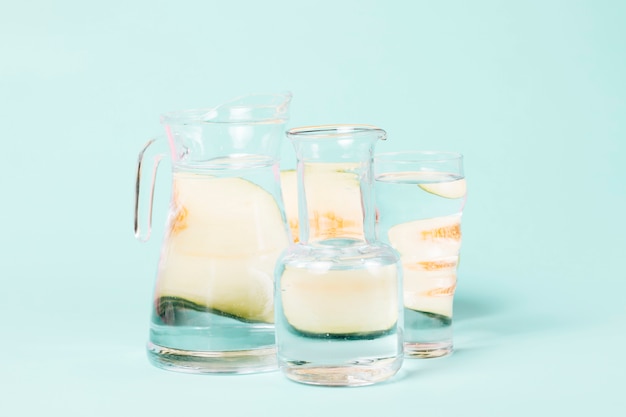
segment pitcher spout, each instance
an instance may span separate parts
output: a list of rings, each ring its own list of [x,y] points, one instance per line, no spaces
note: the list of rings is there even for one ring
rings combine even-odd
[[[293,95],[289,92],[273,94],[251,94],[238,97],[225,102],[212,108],[171,112],[162,115],[161,121],[164,125],[177,124],[234,123],[253,124],[257,123],[284,124],[289,118],[289,107]]]

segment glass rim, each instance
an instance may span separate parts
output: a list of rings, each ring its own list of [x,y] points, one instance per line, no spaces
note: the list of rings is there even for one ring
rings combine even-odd
[[[286,133],[290,139],[311,139],[334,138],[339,138],[361,136],[374,134],[378,134],[378,139],[386,140],[387,136],[387,132],[377,126],[365,124],[328,124],[324,125],[316,125],[296,127],[289,129]]]
[[[382,162],[407,163],[429,162],[430,163],[442,162],[463,161],[463,154],[459,152],[451,151],[427,150],[405,150],[403,151],[397,151],[377,153],[374,156],[374,161],[379,160]]]

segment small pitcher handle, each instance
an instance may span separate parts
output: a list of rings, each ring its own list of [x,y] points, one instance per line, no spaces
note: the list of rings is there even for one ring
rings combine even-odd
[[[153,160],[151,180],[149,184],[146,183],[147,179],[143,178],[142,174],[144,162],[148,150],[154,150],[155,148],[151,146],[156,142],[163,142],[159,137],[148,140],[138,155],[136,180],[135,195],[134,220],[134,233],[136,238],[143,242],[147,242],[150,237],[152,229],[152,218],[154,194],[157,172],[160,162],[166,153],[158,153],[154,155]],[[143,211],[144,203],[147,203],[147,212]],[[146,185],[149,185],[147,197],[145,194]]]

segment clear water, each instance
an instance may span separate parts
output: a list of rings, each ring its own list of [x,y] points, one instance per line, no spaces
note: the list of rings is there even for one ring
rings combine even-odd
[[[163,347],[192,351],[209,351],[214,352],[225,351],[238,351],[273,347],[275,343],[274,327],[272,323],[247,322],[237,318],[225,316],[224,313],[207,311],[204,306],[193,306],[185,307],[178,301],[158,299],[157,303],[161,302],[161,313],[170,317],[168,321],[163,320],[163,316],[159,315],[156,308],[154,312],[150,329],[150,342]]]
[[[196,161],[190,162],[180,161],[176,163],[173,169],[174,175],[179,174],[196,174],[204,176],[204,179],[211,178],[241,178],[246,180],[259,186],[272,195],[277,201],[281,201],[280,189],[279,166],[279,161],[263,155],[245,154],[236,154],[226,157],[216,158],[204,161]],[[198,179],[203,180],[200,176]]]
[[[375,184],[376,192],[376,204],[381,215],[378,222],[379,238],[388,243],[387,232],[390,227],[397,224],[416,220],[434,218],[461,213],[465,202],[465,196],[454,198],[445,198],[424,190],[419,185],[425,185],[450,183],[464,179],[456,174],[432,172],[401,172],[377,176]],[[390,212],[390,216],[383,215]]]
[[[376,198],[378,213],[377,232],[380,239],[400,251],[404,271],[405,301],[405,348],[410,357],[413,351],[420,357],[419,349],[430,350],[435,346],[450,350],[452,346],[452,310],[453,296],[456,285],[456,273],[460,244],[460,230],[450,223],[457,215],[460,229],[460,218],[465,202],[465,195],[459,195],[458,190],[445,196],[437,195],[439,190],[449,190],[451,183],[461,181],[463,177],[448,173],[426,172],[402,172],[383,175],[376,178]],[[390,238],[390,229],[396,231],[405,229],[404,236],[431,236],[412,246],[408,237],[403,243],[396,236],[396,241]],[[425,188],[435,192],[429,192]]]
[[[290,378],[300,382],[325,385],[366,385],[386,379],[397,372],[402,362],[402,337],[403,319],[399,279],[398,257],[387,247],[376,245],[367,246],[339,247],[336,241],[331,246],[296,246],[291,248],[279,264],[276,301],[277,317],[276,325],[278,360],[283,372]]]
[[[275,341],[273,317],[273,275],[276,260],[288,244],[289,236],[280,194],[278,162],[263,157],[247,155],[239,155],[185,166],[178,164],[174,170],[174,186],[167,231],[163,244],[154,294],[154,302],[150,333],[150,343],[159,349],[174,350],[182,368],[186,362],[193,361],[199,372],[224,371],[224,365],[215,360],[223,352],[231,366],[226,371],[238,372],[237,357],[232,353],[240,352],[248,358],[243,365],[253,372],[255,364],[249,360],[252,351],[273,352]],[[211,360],[202,365],[202,358],[209,354],[213,355]],[[177,367],[171,360],[164,366]],[[268,366],[266,357],[261,365]]]
[[[417,311],[405,308],[405,337],[407,341],[418,341],[422,343],[447,343],[452,344],[452,322],[451,317],[436,314]]]

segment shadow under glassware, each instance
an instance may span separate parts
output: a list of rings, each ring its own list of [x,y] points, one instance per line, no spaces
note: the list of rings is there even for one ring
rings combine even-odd
[[[274,327],[273,278],[275,262],[290,240],[285,219],[278,176],[280,147],[288,114],[291,94],[259,95],[242,97],[210,109],[186,110],[162,115],[161,121],[166,131],[169,150],[160,151],[163,140],[150,141],[139,155],[135,215],[135,235],[142,240],[147,240],[150,232],[154,175],[161,157],[168,152],[172,163],[172,193],[165,235],[162,245],[155,288],[147,355],[152,364],[163,369],[194,373],[247,373],[277,370]],[[156,152],[151,185],[142,174],[142,163]],[[145,231],[139,226],[146,222]]]
[[[379,238],[399,252],[403,268],[405,337],[404,346],[405,356],[412,358],[432,358],[450,355],[453,350],[452,311],[461,242],[461,218],[466,199],[466,182],[463,171],[463,157],[459,153],[435,151],[403,151],[399,152],[376,154],[375,159],[375,185],[378,214],[377,229]]]

